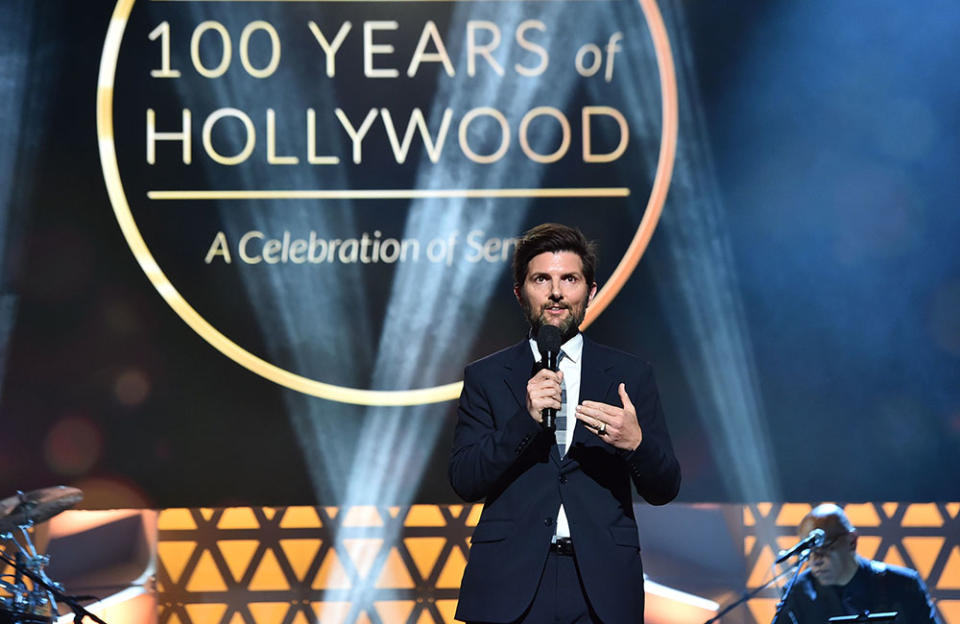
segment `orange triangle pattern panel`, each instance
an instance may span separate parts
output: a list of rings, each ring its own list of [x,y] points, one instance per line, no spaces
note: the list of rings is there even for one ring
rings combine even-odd
[[[199,509],[171,509],[162,511],[158,523],[158,624],[439,624],[452,623],[469,540],[479,516],[481,505],[382,507],[368,505],[349,508],[319,507]]]
[[[924,580],[945,624],[960,624],[960,520],[958,503],[907,503],[888,501],[869,503],[832,501],[842,506],[859,534],[858,552],[865,557],[877,559],[893,565],[907,566],[918,571]],[[771,553],[798,541],[797,526],[804,512],[825,500],[804,503],[760,503],[745,505],[736,516],[740,518],[747,575],[746,589],[757,588],[773,576]],[[777,589],[764,592],[749,603],[749,618],[755,624],[768,624],[778,597]],[[775,585],[782,590],[784,581]]]
[[[171,509],[162,511],[158,520],[158,624],[453,624],[458,588],[469,550],[469,539],[479,518],[482,505],[416,505],[407,507],[365,506],[353,508],[319,507],[200,509]],[[859,531],[861,554],[895,564],[912,567],[922,574],[945,624],[960,624],[960,503],[859,502],[842,504]],[[730,507],[728,517],[740,532],[745,565],[742,584],[749,590],[770,579],[775,552],[797,541],[796,524],[817,501],[789,503],[759,503]],[[773,587],[750,602],[732,622],[768,624],[779,595]]]

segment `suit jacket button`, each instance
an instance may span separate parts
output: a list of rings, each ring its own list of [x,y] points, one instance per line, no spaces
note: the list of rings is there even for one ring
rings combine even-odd
[[[559,478],[559,482],[562,484],[566,484],[567,483],[567,479],[565,475],[561,475]]]
[[[554,519],[549,517],[544,519],[544,525],[549,527],[553,525],[554,523]]]

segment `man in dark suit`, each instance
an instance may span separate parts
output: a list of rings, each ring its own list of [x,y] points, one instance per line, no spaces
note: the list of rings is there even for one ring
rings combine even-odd
[[[465,501],[484,501],[484,510],[472,538],[470,555],[461,586],[457,618],[469,622],[574,623],[635,624],[643,620],[643,575],[637,529],[632,506],[631,484],[650,504],[661,505],[673,499],[679,490],[680,470],[672,449],[651,367],[634,356],[594,343],[579,333],[579,326],[596,292],[594,248],[577,229],[549,223],[531,229],[518,242],[514,258],[515,294],[535,336],[541,326],[549,324],[559,328],[563,341],[558,373],[536,366],[539,355],[532,337],[466,367],[449,469],[451,485]],[[558,409],[556,435],[541,425],[543,409]]]
[[[857,535],[856,530],[842,510],[836,504],[823,504],[816,507],[802,519],[798,529],[801,536],[806,536],[814,529],[822,529],[825,534],[824,544],[811,550],[808,569],[803,572],[789,589],[775,616],[774,624],[823,624],[834,616],[855,615],[868,611],[875,614],[897,612],[895,622],[905,624],[940,624],[940,620],[923,582],[916,571],[863,558],[856,554]]]

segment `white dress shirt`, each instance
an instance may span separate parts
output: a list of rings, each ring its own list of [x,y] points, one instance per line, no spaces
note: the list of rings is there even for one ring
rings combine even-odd
[[[583,343],[583,336],[579,332],[567,341],[561,347],[562,356],[559,362],[559,368],[563,375],[563,387],[565,394],[565,401],[562,407],[562,414],[565,418],[566,426],[564,440],[557,440],[563,457],[571,444],[576,423],[575,409],[579,402],[579,397]],[[569,524],[562,504],[556,521],[556,537],[570,537]],[[535,338],[529,340],[535,361],[539,362],[541,358]]]

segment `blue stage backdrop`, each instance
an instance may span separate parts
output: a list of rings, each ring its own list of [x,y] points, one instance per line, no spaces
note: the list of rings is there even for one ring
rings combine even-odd
[[[685,501],[825,500],[958,500],[960,465],[960,182],[958,7],[831,1],[702,3],[656,0],[302,1],[128,0],[78,3],[19,0],[0,7],[0,347],[0,495],[63,482],[84,487],[88,506],[193,506],[455,502],[445,471],[464,364],[522,339],[527,331],[513,295],[510,263],[515,237],[534,224],[552,220],[576,226],[600,244],[600,294],[587,319],[587,334],[652,361],[684,477]]]

